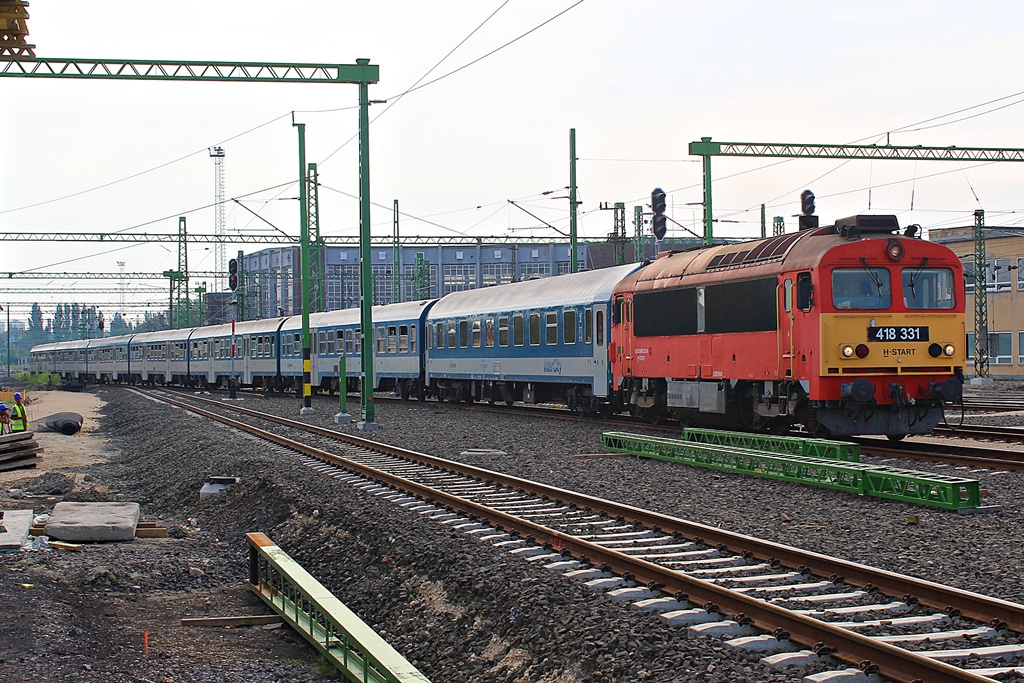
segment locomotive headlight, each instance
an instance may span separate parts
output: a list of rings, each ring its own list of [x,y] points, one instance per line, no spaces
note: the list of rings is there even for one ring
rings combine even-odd
[[[886,254],[889,259],[893,261],[899,261],[904,255],[905,249],[902,243],[897,240],[890,240],[886,246]]]
[[[944,354],[949,357],[953,356],[955,352],[955,348],[953,344],[946,344],[943,349]]]
[[[854,347],[850,345],[843,345],[841,348],[841,354],[843,358],[852,358],[855,352]]]

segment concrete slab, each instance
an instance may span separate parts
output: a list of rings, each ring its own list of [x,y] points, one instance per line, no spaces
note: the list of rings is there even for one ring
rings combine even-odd
[[[697,608],[690,608],[662,613],[659,617],[664,621],[666,625],[673,626],[687,626],[692,624],[705,623],[719,621],[721,618],[719,614],[710,612]]]
[[[770,635],[757,635],[731,639],[725,642],[726,647],[739,651],[756,652],[779,652],[785,650],[792,649],[789,641],[781,641],[777,638]]]
[[[818,660],[819,656],[811,650],[801,650],[794,652],[784,652],[763,657],[760,661],[763,665],[773,668],[782,668],[801,667]]]
[[[741,625],[740,623],[730,620],[694,624],[687,627],[687,635],[690,637],[698,637],[735,636],[748,635],[753,633],[753,628],[748,625]]]
[[[80,542],[85,541],[121,541],[134,539],[140,513],[140,505],[135,503],[81,502],[60,502],[55,505],[45,528],[46,535],[60,540]]]
[[[643,586],[636,586],[611,590],[607,593],[612,600],[616,602],[622,602],[626,601],[635,602],[641,600],[646,600],[654,598],[657,594],[652,590]]]
[[[656,611],[660,612],[669,611],[676,611],[686,609],[687,605],[678,601],[677,599],[670,597],[659,597],[638,601],[633,603],[633,607],[642,611]]]
[[[858,669],[845,669],[843,670],[822,672],[806,676],[802,679],[804,683],[868,683],[870,679],[867,674]]]
[[[34,512],[30,510],[7,510],[2,512],[2,520],[0,520],[0,549],[14,549],[19,548],[27,541],[34,516]]]

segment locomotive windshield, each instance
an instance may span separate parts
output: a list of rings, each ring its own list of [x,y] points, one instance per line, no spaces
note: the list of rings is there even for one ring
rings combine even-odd
[[[833,306],[837,309],[865,310],[870,309],[888,309],[891,304],[890,272],[884,268],[866,268],[838,269],[832,271]]]
[[[905,268],[902,272],[903,296],[905,307],[909,309],[950,309],[954,308],[953,275],[952,270],[945,268]]]

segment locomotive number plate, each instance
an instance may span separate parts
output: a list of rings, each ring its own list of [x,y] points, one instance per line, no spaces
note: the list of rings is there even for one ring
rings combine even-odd
[[[868,342],[917,341],[929,341],[929,328],[926,326],[880,326],[880,327],[868,327]]]

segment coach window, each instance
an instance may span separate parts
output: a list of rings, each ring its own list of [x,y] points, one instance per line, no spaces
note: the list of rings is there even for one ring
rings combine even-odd
[[[696,322],[697,328],[697,332],[701,333],[705,331],[705,289],[702,287],[698,287],[697,290]]]
[[[407,325],[399,325],[398,351],[406,354],[409,350],[409,334]]]
[[[447,344],[448,348],[457,348],[456,323],[455,321],[449,321],[448,326],[448,342]]]
[[[459,321],[459,346],[462,348],[468,348],[469,344],[469,321],[465,320]]]
[[[558,316],[556,312],[547,312],[545,315],[545,345],[558,345]]]
[[[326,350],[328,354],[333,354],[337,352],[336,343],[336,333],[333,329],[327,332],[327,345]]]
[[[500,347],[509,347],[509,316],[500,316],[498,326],[498,343]]]
[[[416,325],[411,325],[409,328],[409,352],[416,353],[417,349],[417,330]]]
[[[435,346],[440,349],[445,347],[445,325],[442,321],[442,323],[437,323],[436,328],[436,342]]]
[[[355,348],[354,353],[358,355],[361,354],[362,342],[361,328],[356,328],[353,333],[354,342]]]
[[[784,303],[784,310],[789,313],[792,309],[792,298],[793,282],[791,278],[786,278],[783,285]]]
[[[576,325],[576,310],[563,310],[563,343],[567,345],[576,343],[577,332]]]
[[[596,332],[597,344],[599,347],[604,345],[604,329],[605,325],[604,320],[605,318],[604,311],[597,311],[596,324]]]
[[[478,318],[472,321],[472,344],[473,348],[480,348],[482,343],[482,337],[481,322]]]
[[[344,350],[344,330],[339,329],[333,334],[336,334],[335,343],[334,353],[337,355],[341,355]]]
[[[386,346],[387,342],[386,333],[386,327],[381,326],[376,329],[377,342],[376,347],[377,353],[381,354],[386,352]]]
[[[398,349],[397,330],[396,326],[388,326],[388,353],[396,353]]]
[[[493,347],[495,342],[494,335],[494,319],[488,316],[485,320],[485,344],[487,348]]]
[[[433,323],[428,323],[426,330],[426,337],[427,349],[432,349],[434,346],[434,340],[433,336],[435,333],[435,327]]]
[[[586,344],[592,344],[593,340],[593,310],[590,308],[586,308],[584,318],[584,339]]]
[[[318,336],[318,355],[326,355],[327,335],[326,331],[319,331]]]
[[[529,342],[531,346],[540,345],[541,333],[541,328],[540,313],[531,313],[529,317]]]
[[[257,351],[257,340],[255,336],[248,337],[249,346],[247,355],[251,358],[255,358]]]
[[[513,344],[516,346],[524,346],[524,319],[523,314],[515,314],[513,318]]]

